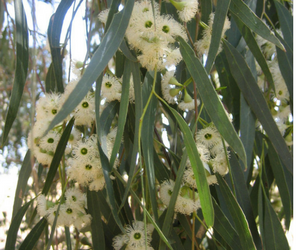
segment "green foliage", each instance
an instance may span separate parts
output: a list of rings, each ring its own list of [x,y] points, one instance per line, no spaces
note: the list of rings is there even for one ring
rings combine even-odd
[[[15,20],[3,11],[11,22],[1,24],[2,37],[8,37],[15,22],[14,44],[1,43],[0,70],[7,72],[0,76],[0,87],[4,89],[2,115],[7,111],[5,123],[1,133],[3,143],[1,150],[24,147],[29,148],[22,164],[15,196],[13,216],[7,236],[5,249],[49,249],[55,245],[60,249],[216,249],[290,249],[286,234],[293,218],[293,80],[293,4],[276,0],[256,1],[199,0],[193,9],[183,15],[182,10],[189,8],[180,1],[142,1],[143,5],[134,0],[94,1],[87,5],[85,19],[87,30],[87,54],[83,62],[78,62],[72,71],[65,65],[73,60],[71,51],[65,53],[72,40],[72,23],[78,16],[79,3],[70,0],[61,2],[49,22],[47,37],[51,46],[40,61],[35,49],[28,48],[28,34],[36,38],[28,29],[21,0],[15,2]],[[34,113],[27,120],[25,130],[18,127],[30,107]],[[63,25],[70,26],[63,45],[61,41]],[[27,88],[26,81],[34,81],[38,77],[40,86]],[[15,52],[15,66],[4,58]],[[19,229],[26,229],[26,236],[18,237]],[[71,20],[64,19],[73,8]],[[19,135],[16,139],[11,137],[15,129]],[[31,187],[27,182],[31,177],[35,182]]]

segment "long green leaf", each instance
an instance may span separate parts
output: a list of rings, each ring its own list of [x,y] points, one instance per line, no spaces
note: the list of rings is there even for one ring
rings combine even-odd
[[[276,48],[277,53],[278,63],[280,70],[285,82],[289,92],[290,96],[290,100],[293,104],[293,51],[288,47],[287,46],[286,52],[279,50],[281,49]],[[287,44],[283,39],[282,42],[284,45],[288,45]]]
[[[286,144],[271,114],[267,104],[257,84],[244,59],[240,53],[231,45],[228,42],[224,41],[224,47],[227,59],[228,59],[231,72],[243,94],[247,102],[256,116],[259,120],[264,128],[270,139],[276,151],[280,157],[282,161],[289,171],[292,172],[293,164],[292,157]]]
[[[231,224],[219,206],[213,198],[213,202],[215,214],[215,221],[213,229],[217,231],[227,244],[234,250],[238,250],[242,249],[240,240],[239,236],[237,232]]]
[[[277,12],[278,15],[281,28],[281,30],[283,34],[285,40],[290,49],[293,50],[293,17],[288,9],[278,1],[274,1]]]
[[[18,181],[16,190],[15,195],[13,210],[12,217],[13,219],[14,217],[19,209],[20,209],[27,185],[28,180],[30,176],[32,170],[31,165],[31,155],[30,150],[28,150],[23,161],[21,169],[19,173]]]
[[[214,212],[210,192],[205,172],[205,169],[202,162],[199,157],[199,156],[194,140],[192,133],[188,126],[184,120],[177,111],[170,107],[169,108],[175,117],[183,134],[186,150],[190,160],[196,180],[197,188],[200,200],[202,210],[207,226],[209,227],[213,226],[214,222]]]
[[[21,0],[15,0],[15,5],[14,3],[15,11],[16,34],[15,38],[16,42],[16,65],[14,82],[7,114],[2,136],[2,143],[5,144],[10,130],[17,115],[20,103],[24,88],[27,75],[28,67],[28,60],[29,56],[28,51],[28,32],[26,15],[24,10],[23,5]]]
[[[149,104],[143,120],[141,141],[142,145],[142,149],[147,177],[148,190],[155,221],[158,221],[158,216],[157,195],[155,173],[153,154],[154,147],[153,147],[154,127],[156,111],[157,102],[157,98],[153,95]],[[148,100],[150,93],[151,95],[153,79],[148,72],[145,78],[143,86],[143,100]]]
[[[269,29],[266,25],[243,1],[239,0],[231,0],[231,3],[229,8],[232,15],[234,15],[238,18],[249,28],[254,32],[272,43],[273,43],[281,49],[284,50],[284,48],[280,41],[276,38],[276,37]]]
[[[190,46],[181,38],[179,38],[180,44],[180,50],[184,60],[191,75],[196,82],[198,91],[203,102],[206,110],[218,130],[225,140],[233,149],[239,156],[246,166],[246,154],[243,145],[240,140],[233,126],[229,120],[225,110],[210,80],[203,66],[199,60]]]
[[[72,245],[70,232],[70,228],[66,226],[64,227],[65,229],[65,234],[66,240],[67,250],[72,250]]]
[[[42,194],[47,195],[48,191],[49,191],[52,184],[62,157],[69,139],[74,122],[74,118],[72,118],[69,122],[64,131],[59,141],[54,154],[53,157],[52,161],[50,165],[49,170],[42,192]]]
[[[47,75],[46,76],[45,85],[45,89],[47,93],[55,92],[55,85],[56,87],[55,80],[55,75],[54,70],[53,63],[51,63],[48,69]]]
[[[25,204],[19,209],[14,218],[13,218],[7,234],[6,242],[5,246],[5,250],[8,250],[15,249],[15,245],[18,231],[22,220],[24,215],[29,207],[33,201],[33,199]]]
[[[274,176],[277,184],[282,202],[284,208],[285,218],[285,224],[287,229],[289,228],[291,219],[292,210],[291,201],[292,197],[288,189],[285,173],[284,172],[282,164],[281,166],[280,160],[277,154],[270,141],[268,139],[268,146],[269,144],[268,152],[269,158]]]
[[[289,250],[290,248],[284,232],[281,224],[265,192],[265,190],[263,190],[264,208],[264,218],[259,218],[263,220],[264,240],[264,248],[267,250]]]
[[[271,85],[274,90],[275,90],[273,79],[272,75],[268,66],[265,58],[256,41],[254,36],[249,28],[245,25],[239,19],[234,16],[234,18],[238,28],[246,42],[253,55],[260,66],[267,80]]]
[[[242,210],[231,191],[227,184],[219,174],[216,174],[218,182],[222,195],[224,198],[227,206],[234,222],[235,228],[239,235],[240,239],[242,243],[242,249],[248,250],[252,249],[256,249],[255,245],[253,241],[251,233],[245,216]]]
[[[125,64],[124,73],[123,77],[122,88],[122,94],[121,98],[120,105],[118,120],[118,125],[117,132],[114,145],[113,148],[110,161],[110,165],[113,166],[114,163],[116,158],[116,155],[120,147],[124,130],[128,110],[129,98],[130,77],[131,75],[131,64],[126,59]]]
[[[249,193],[242,169],[235,155],[231,151],[230,164],[234,182],[234,186],[236,191],[236,197],[238,202],[241,207],[249,225],[250,230],[255,244],[258,249],[262,248],[261,243],[261,239],[258,232],[257,227],[254,216]]]
[[[133,179],[134,172],[136,164],[136,158],[138,151],[138,139],[139,121],[142,114],[143,105],[142,94],[140,75],[140,71],[139,64],[137,63],[130,62],[131,64],[133,79],[134,83],[135,105],[134,104],[135,110],[134,131],[134,139],[132,153],[130,163],[130,169],[128,174],[129,178],[128,179],[127,186],[126,186],[121,207],[124,205],[126,199],[127,199]]]
[[[223,28],[229,7],[230,3],[230,0],[220,0],[222,1],[218,1],[218,2],[215,13],[214,20],[212,28],[212,34],[211,41],[209,49],[208,56],[206,63],[205,68],[208,73],[210,72],[214,61],[218,52],[222,34]]]
[[[184,153],[181,159],[180,165],[176,177],[174,189],[173,188],[172,194],[167,210],[163,224],[162,231],[166,236],[167,237],[169,237],[169,235],[172,229],[172,225],[174,213],[174,209],[178,195],[180,190],[181,184],[183,182],[181,182],[185,169],[187,158],[187,151],[184,151]],[[160,248],[161,250],[163,246],[162,243],[163,243],[161,240],[160,244]]]
[[[88,212],[92,217],[91,228],[93,247],[95,249],[105,249],[105,242],[104,231],[103,229],[101,216],[102,214],[98,212],[101,211],[101,207],[102,205],[98,195],[97,196],[97,192],[88,190],[87,193],[87,198]],[[105,219],[108,220],[108,218]]]
[[[26,237],[19,248],[19,250],[33,249],[38,240],[44,231],[44,230],[48,223],[46,219],[44,218],[42,218],[31,230],[29,234]]]
[[[100,155],[101,163],[104,176],[106,185],[107,195],[112,212],[115,221],[123,233],[125,230],[120,219],[118,215],[118,211],[117,204],[116,204],[114,191],[112,181],[110,177],[111,173],[111,169],[108,158],[107,157],[100,146],[99,142],[98,144],[98,148]]]
[[[60,37],[64,19],[67,12],[73,2],[73,0],[63,0],[65,1],[61,1],[56,11],[52,16],[49,23],[48,29],[48,33],[49,43],[51,51],[52,61],[53,68],[52,69],[54,74],[52,75],[55,77],[56,89],[58,92],[63,93],[64,92],[63,81],[62,58],[60,44]],[[50,90],[54,91],[53,89]]]
[[[91,60],[82,77],[66,101],[63,105],[59,113],[55,117],[49,126],[48,131],[52,128],[58,123],[62,121],[76,107],[88,92],[93,84],[105,68],[111,58],[112,58],[122,41],[130,18],[134,2],[133,0],[128,0],[125,5],[122,11],[114,15],[112,22],[100,45],[93,56]]]

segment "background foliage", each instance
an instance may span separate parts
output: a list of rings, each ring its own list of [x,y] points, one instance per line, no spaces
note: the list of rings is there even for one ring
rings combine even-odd
[[[174,68],[177,80],[182,84],[192,79],[186,89],[193,98],[197,97],[201,103],[197,110],[183,111],[175,104],[169,104],[164,101],[160,86],[164,72],[149,71],[139,63],[136,56],[138,52],[132,50],[124,36],[134,4],[134,0],[80,1],[67,0],[56,3],[47,1],[49,8],[55,6],[55,13],[49,21],[47,34],[38,33],[35,23],[32,31],[27,25],[29,17],[35,22],[35,1],[31,1],[32,13],[25,12],[22,0],[16,0],[12,3],[2,0],[0,9],[1,37],[0,49],[1,135],[2,166],[8,168],[12,165],[21,165],[13,210],[13,218],[7,235],[6,249],[44,249],[112,249],[112,238],[124,231],[125,224],[131,224],[133,219],[153,224],[154,228],[151,244],[154,249],[289,249],[286,235],[293,216],[293,1],[259,0],[199,0],[199,9],[194,19],[183,25],[189,36],[188,41],[178,36],[176,44],[180,50],[183,60]],[[96,192],[82,186],[82,190],[87,194],[87,212],[93,217],[91,225],[80,230],[72,227],[56,227],[37,215],[36,198],[41,192],[49,197],[60,197],[65,186],[70,187],[75,184],[66,177],[64,150],[73,126],[79,128],[85,136],[96,134],[99,142],[99,151],[106,188]],[[65,119],[91,90],[95,98],[95,121],[93,127],[77,126],[73,119],[64,123],[64,129],[51,163],[48,167],[38,163],[28,150],[24,158],[22,153],[26,147],[28,134],[34,123],[36,101],[47,93],[63,93],[73,76],[71,64],[80,69],[82,75],[77,85],[48,127],[48,131]],[[230,156],[228,160],[229,173],[224,176],[216,173],[218,184],[208,186],[204,167],[197,151],[194,133],[212,121],[222,137],[229,145]],[[180,191],[187,158],[190,162],[196,179],[202,208],[189,215],[174,212],[175,200]],[[75,18],[79,5],[85,5],[86,43],[87,53],[82,62],[74,62],[70,46],[72,34],[77,28],[72,26],[73,19],[64,20],[68,10]],[[120,101],[110,102],[105,106],[100,103],[102,77],[107,71],[122,79],[122,97]],[[210,46],[206,55],[199,58],[195,53],[195,44],[202,36],[211,12],[215,13]],[[165,208],[158,191],[165,179],[174,179],[175,185],[169,205]],[[288,92],[288,98],[280,99],[276,90],[276,80],[272,66],[274,62],[278,63],[279,70]],[[174,5],[165,1],[155,1],[160,5],[161,14],[169,14],[181,23]],[[118,128],[111,155],[107,158],[106,137],[112,128]],[[111,7],[105,27],[98,19],[98,13]],[[131,75],[134,85],[135,103],[129,100],[129,84]],[[224,39],[221,35],[226,16],[232,24]],[[278,117],[286,106],[290,110],[283,125]],[[268,56],[265,51],[267,46],[273,46],[273,53]],[[7,5],[14,6],[14,18],[8,10]],[[20,230],[28,232],[25,239],[19,236]],[[62,34],[63,24],[68,27],[66,34]],[[117,169],[113,167],[116,157],[119,161]],[[28,184],[28,178],[34,179],[33,184]],[[223,49],[217,52],[221,40]],[[264,43],[259,43],[258,36],[264,39]]]

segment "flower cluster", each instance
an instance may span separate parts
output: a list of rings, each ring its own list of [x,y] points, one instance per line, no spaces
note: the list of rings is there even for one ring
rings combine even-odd
[[[64,201],[61,201],[61,205],[59,207],[59,201],[56,203],[52,203],[51,201],[47,201],[45,196],[42,194],[38,196],[37,201],[37,211],[39,215],[47,219],[48,223],[52,225],[57,214],[57,223],[56,221],[57,226],[66,226],[70,227],[72,225],[79,229],[90,224],[91,220],[92,219],[90,215],[86,213],[86,195],[77,188],[71,188],[66,190],[65,194]]]
[[[158,71],[162,70],[166,67],[173,65],[177,65],[182,59],[179,49],[175,47],[175,37],[180,36],[187,40],[187,36],[182,25],[176,21],[169,15],[160,15],[158,4],[154,1],[154,8],[152,11],[152,6],[150,1],[143,0],[143,1],[135,3],[129,23],[125,35],[131,48],[136,50],[138,53],[137,57],[143,67],[147,68],[149,70],[154,70],[156,66]],[[108,9],[104,13],[100,13],[99,18],[101,22],[106,23]]]
[[[155,227],[151,224],[146,225],[146,232],[145,229],[144,222],[140,221],[134,221],[133,220],[132,225],[127,225],[125,228],[126,232],[122,234],[118,235],[113,238],[113,248],[116,250],[124,249],[129,250],[139,249],[140,250],[146,249],[153,250],[153,249],[150,244],[150,243],[152,239],[152,233]],[[123,246],[126,245],[125,249]]]

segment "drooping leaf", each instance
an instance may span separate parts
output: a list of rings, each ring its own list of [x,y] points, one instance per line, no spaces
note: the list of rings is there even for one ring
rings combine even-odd
[[[15,12],[16,34],[15,38],[16,44],[16,62],[15,75],[13,87],[10,100],[9,105],[2,136],[2,144],[5,144],[10,130],[17,115],[24,88],[27,75],[29,54],[28,49],[28,32],[26,15],[24,10],[23,5],[21,0],[15,0],[14,9],[15,7]]]
[[[284,39],[287,44],[288,45],[290,50],[293,50],[293,17],[288,9],[284,6],[278,1],[274,1],[277,12],[279,19],[280,24],[282,33],[283,33]],[[284,47],[287,48],[287,46]]]
[[[282,76],[285,82],[289,92],[290,97],[289,98],[291,103],[291,107],[293,107],[293,51],[287,46],[286,47],[286,52],[284,51],[279,50],[281,49],[276,48],[277,53],[278,63]],[[280,38],[280,39],[284,45],[287,45],[287,44],[284,40]],[[293,112],[293,108],[291,110],[292,114]]]
[[[102,216],[101,212],[101,207],[102,205],[98,195],[97,196],[97,192],[93,191],[87,190],[87,197],[88,213],[92,216],[91,227],[92,238],[93,248],[96,249],[105,249],[105,241],[104,232],[102,224],[102,220],[101,216]],[[108,220],[107,216],[105,220]]]
[[[33,249],[35,245],[41,236],[44,231],[44,230],[48,223],[46,219],[44,218],[42,218],[31,230],[22,243],[19,248],[20,250]]]
[[[230,3],[230,0],[220,0],[222,1],[218,1],[218,2],[215,13],[214,20],[212,28],[211,41],[210,45],[207,59],[206,63],[205,68],[208,73],[210,72],[214,61],[218,52],[222,34],[223,28],[227,15]]]
[[[142,153],[144,158],[145,168],[147,176],[147,183],[152,209],[154,215],[155,221],[158,221],[158,211],[156,189],[156,183],[154,163],[153,157],[154,151],[153,153],[154,148],[153,145],[154,129],[155,117],[156,113],[157,99],[153,94],[150,101],[143,120],[142,129],[141,133],[142,133],[141,139],[142,147]],[[151,94],[152,90],[153,79],[150,74],[146,74],[143,86],[143,101],[147,101]]]
[[[22,204],[22,201],[24,197],[27,184],[29,178],[32,170],[31,165],[31,155],[30,150],[28,150],[24,158],[21,169],[19,173],[18,181],[16,190],[15,194],[13,210],[12,217],[13,219],[17,212],[20,208]]]
[[[260,218],[263,222],[263,227],[264,233],[263,237],[264,241],[264,248],[267,250],[278,250],[280,249],[289,250],[290,248],[284,232],[281,224],[265,192],[265,190],[263,190],[264,210],[264,217]]]
[[[49,89],[52,91],[57,91],[60,93],[64,93],[63,80],[62,59],[60,43],[60,38],[62,27],[63,22],[66,14],[73,2],[73,0],[64,0],[66,1],[61,1],[57,8],[56,12],[54,13],[50,19],[48,29],[48,38],[51,52],[52,60],[52,69],[51,67],[52,73],[51,71],[52,76],[54,76],[55,84],[56,89]],[[52,74],[53,71],[54,74]],[[50,85],[53,86],[53,84]]]
[[[242,249],[256,249],[249,227],[247,220],[241,208],[238,203],[227,184],[226,183],[221,176],[217,173],[216,175],[220,189],[232,218],[233,219],[236,232],[238,232],[240,240],[242,244]]]
[[[274,91],[275,89],[272,75],[268,66],[266,60],[261,51],[256,41],[254,36],[249,28],[245,25],[237,18],[234,15],[234,18],[238,28],[246,42],[257,62],[260,66],[267,80],[270,84],[273,89]]]
[[[113,166],[116,156],[117,153],[121,144],[122,136],[123,134],[126,121],[128,109],[129,99],[130,78],[131,74],[131,65],[126,59],[125,61],[125,65],[123,78],[122,87],[122,94],[120,104],[118,120],[118,125],[117,132],[114,145],[113,148],[110,161],[110,165]]]
[[[107,194],[107,195],[112,212],[114,218],[116,223],[119,227],[122,232],[125,232],[125,230],[121,221],[118,215],[118,209],[115,198],[112,181],[110,176],[111,174],[111,169],[108,158],[107,157],[100,146],[99,142],[98,144],[98,148],[100,155],[101,164],[103,172],[105,179]]]
[[[237,232],[233,226],[231,224],[219,206],[213,198],[213,202],[215,214],[215,221],[213,229],[217,231],[224,240],[232,249],[237,250],[242,249],[241,244],[239,236]]]
[[[123,200],[121,206],[121,208],[124,204],[126,199],[129,193],[132,182],[135,169],[138,150],[138,143],[139,125],[139,121],[142,114],[143,108],[142,92],[141,85],[140,68],[138,63],[129,62],[131,63],[132,73],[134,85],[134,93],[135,97],[134,114],[135,115],[134,120],[134,136],[133,147],[130,162],[130,169],[128,174],[129,178],[125,190]]]
[[[286,177],[282,166],[279,158],[273,146],[270,141],[268,141],[269,149],[268,147],[268,152],[269,158],[274,176],[278,187],[283,206],[285,215],[285,224],[287,229],[288,229],[290,225],[292,209],[291,202],[292,197],[288,190]]]
[[[169,203],[168,206],[164,221],[163,222],[162,231],[168,238],[171,231],[174,214],[174,210],[176,201],[181,187],[181,182],[184,172],[186,164],[187,158],[188,160],[187,151],[185,151],[181,159],[180,165],[176,177],[174,188],[173,187],[171,198]],[[160,243],[160,248],[162,248],[163,247],[162,240]]]
[[[52,184],[62,157],[65,151],[66,146],[68,142],[73,126],[74,122],[74,118],[71,118],[71,119],[65,129],[59,141],[52,159],[46,179],[42,192],[42,194],[47,195],[48,191],[49,191]]]
[[[197,85],[197,89],[202,101],[203,101],[206,110],[214,124],[224,139],[233,149],[239,156],[246,166],[246,156],[244,148],[233,126],[229,120],[225,110],[210,80],[203,66],[199,60],[190,46],[181,38],[179,38],[180,44],[180,50],[184,60],[191,75],[195,81]]]
[[[289,171],[292,172],[293,165],[291,153],[290,153],[288,148],[271,114],[267,104],[257,84],[244,59],[240,53],[231,45],[225,41],[224,43],[224,47],[227,59],[228,59],[231,72],[234,77],[246,100],[253,112],[259,120],[263,126],[271,141],[276,151],[280,157],[282,161]]]
[[[31,200],[23,205],[18,211],[15,216],[12,220],[11,224],[8,231],[6,239],[5,250],[8,250],[15,249],[15,247],[17,236],[18,231],[24,215],[33,201],[34,200]]]
[[[170,107],[169,108],[175,117],[182,132],[187,153],[196,179],[197,188],[199,196],[203,214],[208,227],[213,226],[214,222],[214,214],[212,202],[208,184],[205,172],[205,169],[201,160],[200,160],[198,152],[191,131],[186,123],[176,110]]]
[[[276,37],[269,29],[266,25],[243,1],[237,0],[231,0],[230,7],[229,7],[231,14],[236,16],[238,18],[249,28],[254,32],[272,43],[273,43],[281,49],[284,50],[284,48],[280,41],[276,38]]]
[[[62,121],[80,102],[88,92],[93,84],[105,68],[111,58],[112,58],[122,41],[130,18],[134,2],[135,1],[130,0],[126,2],[126,3],[122,11],[114,15],[112,22],[100,45],[94,54],[90,62],[83,75],[76,86],[63,105],[61,109],[52,121],[48,129],[49,130],[58,123]]]

